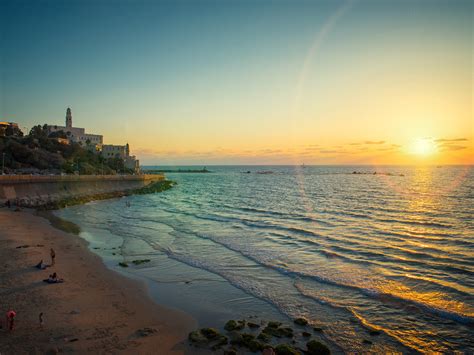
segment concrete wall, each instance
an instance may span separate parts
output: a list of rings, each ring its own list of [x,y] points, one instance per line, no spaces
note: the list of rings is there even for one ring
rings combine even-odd
[[[128,175],[124,176],[116,175],[109,175],[49,176],[15,175],[5,175],[0,177],[0,203],[4,203],[10,199],[12,203],[17,201],[24,206],[31,206],[40,205],[48,201],[55,201],[71,197],[84,197],[104,193],[124,191],[140,188],[156,181],[164,180],[164,175]]]

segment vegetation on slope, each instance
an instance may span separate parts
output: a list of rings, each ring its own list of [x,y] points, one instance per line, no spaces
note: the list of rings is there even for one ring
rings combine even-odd
[[[104,158],[95,151],[95,146],[87,143],[84,147],[81,144],[72,142],[68,144],[61,143],[59,138],[66,138],[66,134],[61,131],[48,134],[46,125],[42,126],[38,125],[33,127],[28,135],[24,136],[21,131],[8,133],[3,137],[0,137],[0,159],[4,156],[5,172],[34,172],[63,173],[71,174],[77,172],[81,174],[103,174],[132,173],[132,170],[125,168],[123,160],[119,158]]]

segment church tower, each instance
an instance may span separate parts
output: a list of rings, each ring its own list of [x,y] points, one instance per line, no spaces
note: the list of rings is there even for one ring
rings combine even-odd
[[[66,113],[66,126],[67,128],[71,128],[72,126],[72,113],[70,108],[68,106]]]

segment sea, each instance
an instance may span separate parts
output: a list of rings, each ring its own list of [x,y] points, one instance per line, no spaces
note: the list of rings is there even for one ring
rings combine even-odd
[[[222,327],[226,320],[247,317],[262,320],[280,320],[289,324],[297,317],[305,317],[315,329],[313,336],[328,344],[334,353],[392,352],[415,353],[419,352],[474,353],[474,167],[467,166],[208,166],[209,173],[166,173],[167,178],[178,183],[171,189],[161,193],[132,196],[69,207],[56,212],[58,216],[78,224],[82,231],[80,236],[88,240],[90,249],[100,255],[108,266],[131,277],[142,279],[148,284],[151,296],[159,303],[191,313],[202,326]],[[168,169],[199,169],[203,167],[164,167]],[[135,266],[133,260],[150,260]],[[118,266],[118,262],[127,262],[128,268]]]

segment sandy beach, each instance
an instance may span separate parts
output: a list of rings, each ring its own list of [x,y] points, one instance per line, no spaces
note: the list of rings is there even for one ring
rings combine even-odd
[[[2,327],[0,331],[0,354],[76,352],[85,353],[142,353],[179,354],[185,352],[184,340],[189,332],[197,326],[195,320],[185,313],[160,307],[150,299],[145,286],[139,282],[124,277],[106,268],[99,257],[89,251],[85,241],[80,238],[53,228],[46,219],[36,216],[30,211],[15,212],[4,208],[0,210],[0,318]],[[56,255],[56,264],[42,271],[34,267],[42,258],[46,264],[51,264],[50,248],[54,248]],[[6,312],[12,309],[16,312],[15,329],[11,332],[6,329]],[[48,284],[42,281],[55,271],[66,282],[58,284]],[[40,326],[39,313],[43,313],[44,325]]]

